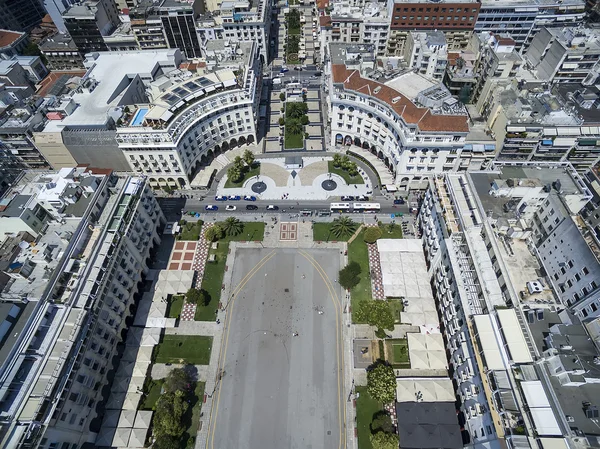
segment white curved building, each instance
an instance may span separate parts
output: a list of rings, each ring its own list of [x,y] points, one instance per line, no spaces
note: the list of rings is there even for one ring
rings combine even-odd
[[[359,69],[349,68],[345,63],[339,64],[333,58],[331,82],[329,117],[331,128],[331,140],[337,146],[346,146],[357,154],[371,153],[383,161],[399,188],[417,187],[436,173],[481,168],[484,162],[493,158],[495,146],[471,142],[466,138],[470,131],[468,116],[464,113],[450,113],[446,111],[460,111],[460,107],[454,108],[445,104],[441,109],[415,105],[413,101],[390,85],[381,83],[362,76]],[[421,103],[435,102],[436,94],[445,95],[442,88],[434,86],[423,91],[419,96]],[[403,87],[401,91],[405,92],[411,87]]]
[[[161,87],[151,104],[139,105],[127,120],[127,124],[117,129],[117,141],[133,171],[146,174],[152,187],[189,188],[191,182],[202,165],[209,163],[212,158],[233,147],[256,142],[256,134],[261,84],[261,64],[255,44],[247,44],[244,49],[240,47],[232,53],[230,59],[224,58],[224,62],[217,64],[211,72],[180,79],[173,83],[167,82],[168,88]]]

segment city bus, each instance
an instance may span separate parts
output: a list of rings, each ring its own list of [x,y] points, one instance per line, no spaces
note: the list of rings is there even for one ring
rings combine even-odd
[[[350,207],[351,209],[350,203],[331,203],[330,206],[330,211],[333,212],[350,212]]]
[[[381,208],[380,203],[353,203],[353,211],[357,213],[372,213],[379,212]]]

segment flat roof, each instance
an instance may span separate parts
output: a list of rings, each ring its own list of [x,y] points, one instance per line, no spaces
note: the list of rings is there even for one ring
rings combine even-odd
[[[401,93],[410,99],[415,100],[420,92],[437,85],[440,84],[420,74],[411,71],[394,78],[386,82],[384,84]]]
[[[479,337],[480,349],[483,353],[485,361],[485,368],[492,370],[504,370],[505,368],[500,349],[491,320],[491,317],[488,313],[483,315],[475,315],[473,319],[478,337]]]
[[[510,354],[510,358],[516,363],[530,363],[534,361],[524,336],[523,331],[520,325],[514,309],[497,309],[497,313],[500,324],[501,330],[503,334]]]
[[[396,402],[396,409],[400,447],[407,449],[419,448],[424,449],[462,449],[463,443],[454,402]]]
[[[396,399],[398,403],[407,402],[455,402],[456,398],[451,379],[447,378],[397,378]]]
[[[411,369],[416,369],[439,370],[448,369],[448,361],[446,355],[446,351],[442,334],[429,334],[407,333],[407,337],[409,353],[409,357]]]
[[[561,436],[562,432],[552,409],[547,395],[542,384],[538,379],[534,381],[522,381],[521,385],[528,407],[533,419],[536,430],[539,435],[552,435]]]

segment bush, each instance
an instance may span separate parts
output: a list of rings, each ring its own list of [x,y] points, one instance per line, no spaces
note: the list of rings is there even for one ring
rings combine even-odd
[[[215,224],[213,226],[206,230],[205,235],[205,239],[210,242],[214,242],[216,240],[220,239],[223,235],[223,230],[220,226]]]
[[[394,433],[394,428],[391,417],[390,418],[389,414],[383,411],[379,411],[375,416],[371,424],[371,432],[374,434],[381,431],[388,433]]]
[[[358,263],[353,261],[341,270],[339,272],[339,282],[342,287],[348,290],[350,290],[356,286],[360,281],[359,275],[361,272],[361,268]]]
[[[286,98],[284,93],[280,93],[280,97],[279,95],[280,101],[285,101],[285,97]]]
[[[186,294],[186,302],[196,305],[207,305],[210,301],[210,297],[206,291],[193,288],[190,288]]]
[[[284,118],[282,117],[280,117],[278,121],[278,122],[280,126],[284,126],[285,122]]]
[[[309,120],[308,116],[304,115],[305,116],[302,116],[301,120],[301,124],[303,125],[307,125],[309,124]]]
[[[376,242],[382,235],[382,230],[378,227],[368,227],[365,232],[364,235],[364,241],[371,244]]]

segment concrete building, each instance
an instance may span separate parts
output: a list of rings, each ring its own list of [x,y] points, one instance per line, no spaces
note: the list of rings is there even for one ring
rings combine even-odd
[[[34,142],[54,169],[81,164],[88,164],[99,167],[107,167],[116,170],[129,170],[129,165],[116,141],[116,125],[126,113],[126,106],[148,101],[146,90],[153,80],[165,73],[175,70],[182,61],[181,53],[175,49],[166,50],[100,53],[90,54],[84,63],[89,72],[82,78],[73,80],[76,84],[69,93],[60,95],[52,107],[54,113],[42,131],[34,133]]]
[[[26,0],[20,1],[0,0],[0,29],[3,29],[20,32],[27,32],[39,25],[46,13],[42,2],[35,0]]]
[[[206,70],[197,73],[158,79],[151,87],[151,101],[138,103],[123,120],[117,130],[117,141],[133,171],[146,174],[152,187],[190,188],[201,165],[206,163],[208,159],[238,145],[257,142],[258,110],[261,94],[262,65],[256,44],[223,42],[217,44],[222,50],[214,55],[214,60],[208,60]]]
[[[95,440],[99,426],[94,423],[108,398],[108,372],[112,370],[117,346],[125,337],[135,295],[148,270],[147,263],[153,250],[160,241],[160,230],[166,221],[144,177],[118,177],[106,171],[78,167],[40,174],[29,174],[0,201],[0,227],[4,233],[2,257],[3,275],[0,295],[3,305],[1,309],[5,337],[2,344],[0,374],[2,401],[0,412],[4,424],[0,436],[3,446],[50,448],[72,446]]]
[[[387,56],[393,57],[403,55],[410,31],[442,31],[445,35],[449,50],[458,50],[467,46],[479,15],[480,3],[466,0],[462,2],[453,2],[440,4],[428,1],[400,3],[395,3],[390,13],[391,17],[390,32],[387,47]]]
[[[104,39],[105,36],[111,35],[120,24],[117,8],[113,0],[86,0],[84,3],[75,5],[68,9],[63,15],[65,25],[80,53],[83,56],[91,52],[105,51],[108,49]]]
[[[16,56],[11,60],[17,61],[21,67],[25,70],[29,79],[32,84],[38,84],[41,80],[47,76],[49,72],[39,56]]]
[[[600,74],[600,39],[595,30],[579,26],[570,28],[551,28],[543,27],[535,35],[528,50],[524,55],[525,60],[540,80],[556,83],[579,83],[590,86],[596,83]]]
[[[212,4],[207,2],[208,13],[198,18],[198,32],[203,47],[209,40],[224,39],[231,42],[256,42],[263,65],[269,60],[271,20],[271,2],[266,0],[259,0],[255,2],[235,1],[223,1]]]
[[[67,34],[56,34],[39,43],[39,49],[46,59],[49,69],[57,71],[64,70],[70,70],[83,68],[83,59],[73,39]]]
[[[16,56],[20,55],[23,50],[28,44],[28,39],[26,33],[4,30],[0,30],[0,59],[4,59],[9,60]]]
[[[75,0],[43,0],[43,5],[49,16],[57,31],[61,33],[66,33],[67,29],[63,18],[63,14],[72,6],[77,3]]]
[[[31,82],[29,77],[29,73],[20,65],[18,61],[13,59],[14,60],[0,60],[0,83],[10,86],[31,86]]]
[[[589,369],[598,350],[584,345],[584,327],[567,311],[553,282],[554,273],[545,271],[550,254],[542,255],[537,251],[535,222],[553,209],[553,204],[560,203],[568,214],[576,214],[592,196],[575,170],[569,164],[513,164],[494,165],[489,171],[439,175],[431,183],[419,210],[419,223],[437,305],[443,321],[441,328],[450,354],[450,362],[464,423],[463,441],[467,447],[548,447],[558,445],[565,448],[589,438],[594,442],[595,428],[581,403],[593,401],[597,394],[597,368]],[[580,350],[583,356],[581,362],[589,370],[577,380],[581,367],[574,366],[569,354]],[[562,237],[555,229],[542,240],[557,244]],[[573,349],[563,342],[572,337],[574,341]],[[553,263],[561,261],[560,255],[552,254]]]
[[[331,129],[331,141],[340,146],[348,146],[353,151],[370,153],[383,161],[399,189],[418,188],[435,174],[455,170],[480,169],[492,160],[495,150],[494,142],[483,132],[470,128],[465,110],[443,85],[435,83],[421,75],[410,72],[385,81],[386,77],[376,73],[374,58],[359,57],[361,46],[344,45],[331,43],[330,48],[332,67],[330,90],[329,118]]]
[[[448,46],[443,32],[439,31],[429,31],[425,32],[410,32],[408,39],[404,59],[408,66],[418,73],[437,80],[442,80],[446,71]]]

